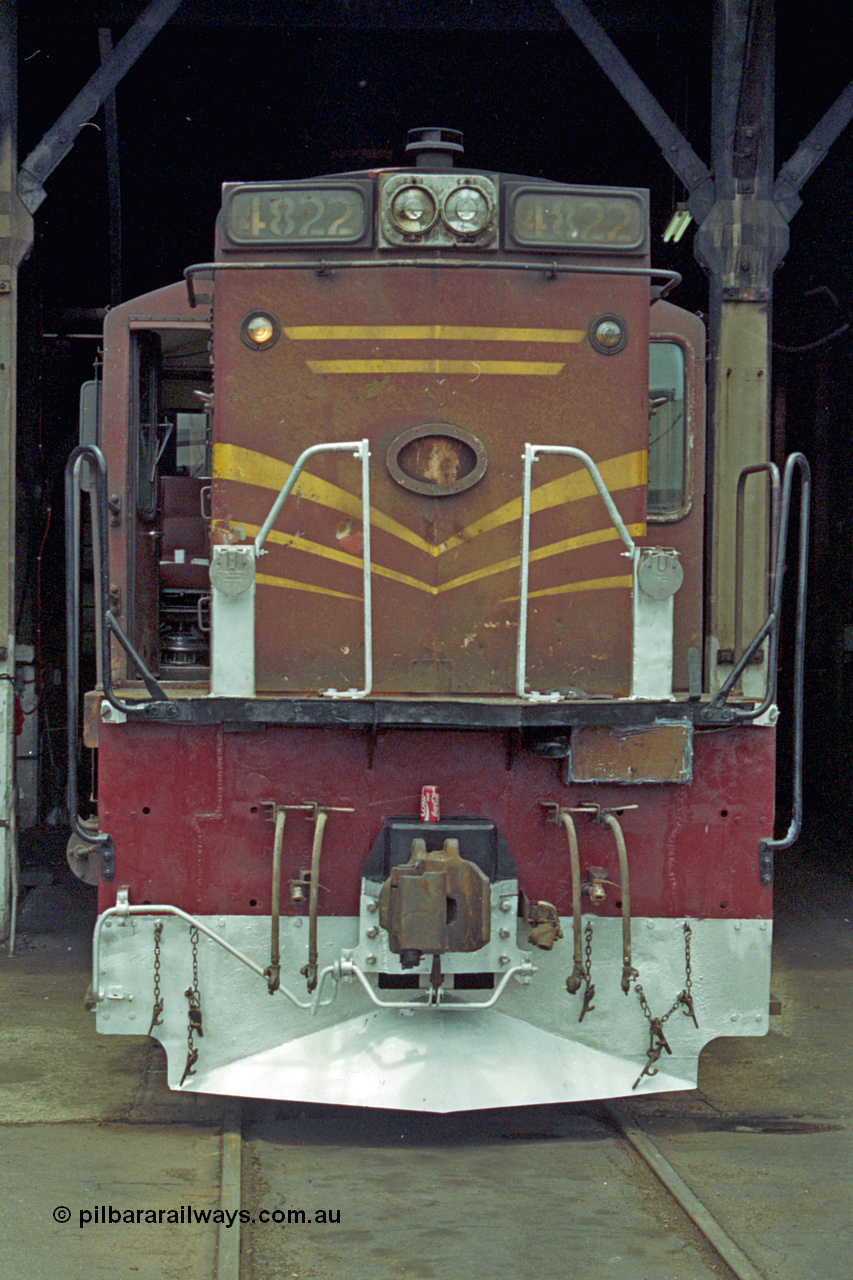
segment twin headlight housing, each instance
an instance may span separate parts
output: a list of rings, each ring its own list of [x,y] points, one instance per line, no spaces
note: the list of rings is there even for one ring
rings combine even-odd
[[[482,176],[449,174],[399,174],[388,177],[383,183],[380,198],[380,245],[385,247],[424,244],[434,247],[442,245],[465,244],[485,247],[496,242],[498,196],[496,183]]]

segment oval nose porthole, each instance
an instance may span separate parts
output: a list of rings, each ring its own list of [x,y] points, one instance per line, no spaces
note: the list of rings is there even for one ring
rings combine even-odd
[[[389,448],[386,459],[388,470],[397,483],[413,492],[434,497],[448,496],[462,492],[476,485],[486,472],[488,459],[484,445],[474,434],[462,428],[443,423],[430,423],[408,429],[396,437]]]

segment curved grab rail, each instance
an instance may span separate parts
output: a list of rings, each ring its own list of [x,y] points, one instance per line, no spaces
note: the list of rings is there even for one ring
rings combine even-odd
[[[626,550],[621,554],[635,558],[636,547],[594,461],[585,451],[574,447],[525,444],[524,459],[521,530],[519,626],[516,673],[516,692],[518,697],[530,701],[558,701],[560,693],[542,694],[526,690],[528,595],[530,548],[531,481],[532,466],[540,454],[544,454],[573,457],[584,465]]]
[[[789,455],[785,465],[771,577],[772,591],[770,612],[721,687],[711,699],[704,713],[708,719],[716,719],[750,659],[769,635],[768,670],[767,685],[764,698],[757,708],[726,708],[726,718],[731,721],[753,721],[765,715],[775,700],[779,639],[789,519],[794,471],[799,470],[801,478],[800,486],[797,591],[797,614],[795,648],[795,688],[801,691],[796,709],[801,717],[805,640],[805,615],[808,560],[811,475],[809,463],[802,453],[796,452]]]
[[[369,460],[369,440],[365,438],[359,441],[323,443],[309,447],[299,455],[255,539],[254,546],[256,561],[264,553],[263,545],[285,502],[295,486],[308,460],[318,454],[329,452],[349,452],[361,460],[362,503],[364,632],[364,687],[360,690],[352,689],[341,692],[335,689],[320,690],[321,694],[328,697],[367,697],[371,692],[373,679],[372,634]]]
[[[92,986],[95,1002],[100,1004],[106,997],[99,987],[101,935],[105,924],[112,919],[122,920],[134,916],[171,916],[181,920],[205,935],[261,978],[268,982],[266,970],[198,918],[171,904],[150,904],[132,905],[120,900],[114,907],[109,908],[100,915],[96,923],[93,941],[93,982]],[[319,1001],[319,990],[313,1000],[302,1001],[284,986],[280,985],[275,989],[297,1008],[314,1012],[332,1001],[323,1002]]]
[[[787,458],[784,470],[771,577],[771,607],[768,616],[704,712],[706,718],[719,720],[721,709],[728,723],[752,722],[767,714],[776,697],[779,640],[788,531],[794,471],[800,472],[799,531],[797,569],[794,659],[792,771],[792,812],[788,830],[780,839],[763,839],[759,845],[759,874],[762,885],[773,883],[773,853],[791,847],[801,832],[803,807],[802,785],[804,676],[811,474],[808,462],[802,453],[796,451]],[[725,706],[726,700],[750,659],[769,635],[766,695],[760,705],[752,710]]]
[[[139,710],[140,704],[128,704],[116,697],[112,688],[109,636],[114,634],[138,670],[152,700],[169,701],[118,624],[109,607],[109,567],[106,525],[107,497],[106,461],[100,449],[93,445],[80,445],[71,452],[65,472],[66,609],[67,761],[66,797],[70,823],[76,835],[100,850],[101,876],[111,880],[115,873],[113,842],[109,834],[84,827],[78,811],[77,778],[80,649],[79,642],[80,610],[80,545],[81,541],[80,484],[83,465],[88,464],[89,472],[94,548],[97,663],[104,696],[116,710],[125,713]]]

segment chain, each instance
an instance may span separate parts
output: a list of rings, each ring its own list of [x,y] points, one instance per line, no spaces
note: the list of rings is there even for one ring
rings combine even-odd
[[[662,1016],[654,1018],[641,984],[635,980],[635,987],[642,1010],[649,1023],[650,1029],[650,1042],[645,1066],[632,1087],[635,1090],[645,1075],[653,1076],[658,1073],[655,1065],[664,1049],[671,1055],[672,1051],[664,1035],[663,1026],[676,1010],[681,1006],[685,1016],[690,1016],[698,1029],[692,994],[692,969],[691,948],[692,930],[689,922],[685,921],[684,928],[685,950],[685,987],[677,996],[670,1008]]]
[[[151,1036],[155,1027],[163,1024],[162,1016],[164,1005],[161,995],[160,983],[161,979],[161,940],[163,928],[162,921],[157,921],[154,927],[154,973],[153,1004],[152,1020],[147,1034]]]
[[[195,1074],[194,1067],[200,1053],[194,1046],[194,1037],[196,1033],[203,1038],[202,1014],[198,982],[198,951],[199,931],[195,926],[191,926],[189,933],[192,951],[193,975],[192,984],[184,993],[189,1003],[188,1035],[187,1039],[188,1047],[188,1053],[187,1062],[180,1082],[182,1086],[188,1076]]]
[[[583,976],[585,981],[585,988],[582,1007],[579,1017],[581,1023],[587,1012],[594,1010],[595,1006],[592,1002],[595,995],[595,987],[592,981],[591,969],[593,929],[592,922],[588,921],[585,930],[585,960]]]
[[[692,928],[686,920],[684,925],[685,947],[685,987],[679,997],[679,1003],[683,1006],[682,1010],[685,1016],[691,1017],[698,1030],[698,1023],[695,1012],[692,991],[692,969],[691,950]]]

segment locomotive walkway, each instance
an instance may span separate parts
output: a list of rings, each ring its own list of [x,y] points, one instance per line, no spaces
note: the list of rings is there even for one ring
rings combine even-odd
[[[424,1116],[334,1108],[246,1104],[241,1206],[251,1214],[323,1209],[330,1219],[302,1225],[300,1217],[243,1228],[241,1279],[436,1280],[472,1267],[499,1280],[535,1273],[600,1280],[695,1280],[732,1275],[620,1137],[608,1109],[598,1106],[522,1108],[471,1116]],[[63,893],[37,890],[23,910],[17,955],[0,954],[0,1145],[4,1170],[0,1238],[4,1274],[38,1280],[108,1278],[233,1280],[238,1237],[213,1219],[223,1203],[222,1158],[234,1177],[233,1105],[227,1100],[167,1092],[161,1050],[144,1039],[98,1037],[81,1001],[88,979],[88,925],[80,890]],[[622,1100],[617,1112],[649,1138],[746,1258],[746,1272],[770,1280],[848,1280],[853,1199],[853,997],[849,976],[853,947],[853,883],[796,850],[779,873],[773,987],[782,1007],[766,1039],[719,1040],[703,1053],[699,1091]],[[152,1209],[174,1217],[145,1221]]]

